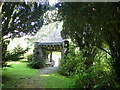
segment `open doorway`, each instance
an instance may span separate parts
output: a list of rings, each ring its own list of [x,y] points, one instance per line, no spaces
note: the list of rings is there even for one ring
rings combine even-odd
[[[61,52],[52,52],[52,60],[54,60],[55,64],[54,63],[54,67],[58,67],[59,63],[59,61],[61,58]],[[50,55],[49,53],[48,58],[50,61]]]

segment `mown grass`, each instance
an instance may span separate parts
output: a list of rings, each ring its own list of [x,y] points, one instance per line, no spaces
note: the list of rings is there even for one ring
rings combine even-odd
[[[42,88],[71,88],[74,81],[72,80],[74,79],[68,78],[57,73],[57,72],[53,74],[41,75],[37,73],[41,70],[37,69],[34,69],[27,67],[27,64],[29,63],[25,62],[10,62],[11,65],[12,63],[11,67],[7,67],[3,68],[2,75],[4,79],[3,80],[3,88],[39,88],[41,84],[43,84]]]
[[[39,75],[42,76],[45,82],[44,83],[45,87],[48,88],[73,88],[74,83],[74,79],[65,77],[66,76],[63,76],[56,72],[56,73],[45,75]]]
[[[4,87],[7,88],[12,88],[16,87],[16,84],[21,83],[23,79],[27,78],[29,76],[34,76],[35,74],[38,70],[36,69],[32,69],[28,67],[27,68],[27,63],[23,62],[25,63],[21,62],[9,62],[11,63],[11,67],[7,67],[3,68],[3,72],[2,73],[3,78],[6,78],[4,79],[6,80],[3,79],[3,83],[6,83],[3,85],[3,89]]]

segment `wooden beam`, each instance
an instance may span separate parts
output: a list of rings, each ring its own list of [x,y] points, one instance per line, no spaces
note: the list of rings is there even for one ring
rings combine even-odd
[[[50,53],[50,62],[52,62],[52,50]]]

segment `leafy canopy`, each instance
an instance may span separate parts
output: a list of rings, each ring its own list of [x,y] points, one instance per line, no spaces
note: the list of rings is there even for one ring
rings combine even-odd
[[[59,16],[62,21],[63,19],[63,29],[61,33],[64,38],[71,38],[73,42],[75,42],[76,45],[80,47],[80,51],[81,49],[85,49],[86,50],[85,55],[87,57],[89,57],[90,53],[88,48],[90,47],[93,51],[95,46],[97,48],[101,50],[102,50],[108,54],[113,58],[113,60],[112,64],[115,70],[117,76],[118,82],[120,79],[120,72],[119,74],[120,67],[119,69],[120,63],[120,42],[119,37],[120,39],[120,21],[119,17],[120,13],[120,9],[119,2],[105,2],[101,3],[93,2],[84,3],[80,2],[71,2],[73,3],[67,2],[63,2],[65,3],[60,3],[55,6],[58,7],[59,12]],[[104,46],[108,46],[107,50]],[[94,56],[93,59],[94,61]]]

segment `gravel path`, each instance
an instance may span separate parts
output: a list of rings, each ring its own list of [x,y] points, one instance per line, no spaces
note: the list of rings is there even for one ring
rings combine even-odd
[[[37,73],[43,75],[49,74],[53,74],[51,73],[57,72],[58,68],[59,67],[46,67],[42,69],[39,69],[41,70]]]
[[[15,86],[15,88],[22,88],[20,87],[25,88],[41,88],[39,89],[44,90],[44,82],[46,82],[46,80],[40,75],[45,75],[55,73],[53,72],[57,72],[58,67],[46,67],[42,69],[39,69],[41,70],[37,72],[36,75],[37,76],[30,76],[26,78],[21,78],[19,82],[13,86]],[[49,82],[48,81],[48,83],[49,83]]]
[[[40,75],[45,75],[55,73],[53,72],[57,72],[58,67],[46,67],[42,69],[39,69],[41,70],[37,72],[36,75],[37,76],[30,76],[26,78],[21,78],[22,80],[18,82],[18,83],[14,85],[16,89],[17,88],[22,88],[20,87],[25,88],[40,88],[40,90],[45,90],[44,87],[45,89],[44,85],[44,81],[45,82],[47,81]],[[49,83],[49,82],[48,81],[48,83]]]

